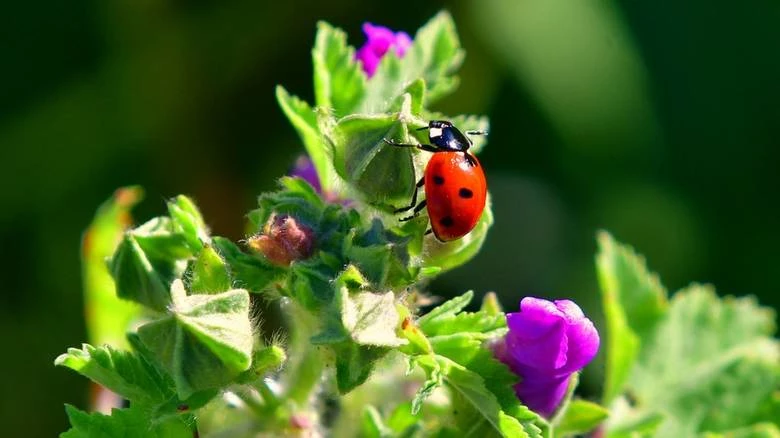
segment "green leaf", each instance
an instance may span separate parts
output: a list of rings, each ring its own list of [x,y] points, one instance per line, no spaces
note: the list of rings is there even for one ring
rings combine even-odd
[[[759,423],[748,427],[731,430],[720,433],[706,433],[701,436],[704,438],[776,438],[780,437],[780,428],[777,424],[769,423]]]
[[[87,344],[83,344],[82,349],[69,348],[67,353],[63,354],[56,358],[55,365],[67,367],[79,373],[118,394],[132,402],[150,406],[160,405],[166,402],[175,395],[170,377],[159,371],[154,365],[135,353],[115,349],[108,345],[97,348]]]
[[[334,287],[331,281],[335,274],[334,270],[319,257],[302,262],[294,263],[290,268],[285,289],[290,296],[307,309],[311,311],[317,311],[326,306],[332,303],[334,296]]]
[[[174,232],[183,235],[191,251],[194,252],[200,251],[204,244],[210,244],[210,239],[209,232],[201,214],[192,200],[183,195],[180,195],[168,202],[168,208],[172,223]]]
[[[392,252],[392,245],[388,244],[382,245],[360,246],[351,245],[344,251],[346,258],[358,266],[361,272],[374,284],[385,284],[388,278],[388,274],[390,270]]]
[[[349,341],[341,343],[333,345],[332,347],[336,357],[336,368],[337,386],[340,393],[345,394],[365,382],[369,376],[376,362],[390,350],[384,347],[365,346]]]
[[[367,112],[382,112],[387,110],[386,105],[402,93],[407,85],[419,79],[424,80],[427,91],[425,95],[427,106],[453,91],[459,82],[454,73],[460,66],[464,56],[452,18],[447,12],[441,12],[417,31],[412,45],[400,61],[392,52],[383,57],[374,75],[367,83],[367,96],[361,108]]]
[[[72,428],[59,436],[63,438],[180,438],[191,438],[194,432],[192,428],[194,421],[190,415],[168,416],[156,418],[144,410],[134,407],[123,409],[113,409],[110,416],[99,413],[88,413],[66,404],[66,409]]]
[[[584,434],[592,430],[600,424],[607,418],[609,411],[600,405],[581,399],[574,399],[568,406],[557,424],[555,428],[556,433],[561,435],[572,434]]]
[[[421,326],[426,335],[430,337],[462,333],[468,332],[481,339],[485,339],[503,334],[506,328],[506,318],[503,313],[495,314],[489,314],[483,311],[478,312],[462,312],[455,315],[443,316],[430,321]]]
[[[655,325],[664,314],[668,305],[665,290],[655,274],[651,274],[647,269],[643,258],[639,256],[629,247],[618,244],[607,232],[601,232],[598,237],[600,250],[597,259],[597,270],[602,292],[602,298],[609,336],[606,341],[607,358],[606,367],[606,380],[603,400],[605,404],[613,400],[620,392],[640,351],[641,346],[640,342],[649,338]]]
[[[395,299],[393,292],[380,293],[368,292],[362,292],[351,294],[347,293],[346,288],[342,288],[338,296],[341,301],[342,322],[345,329],[356,343],[363,345],[396,347],[407,342],[399,337],[394,333],[399,321],[399,316],[394,303]]]
[[[282,110],[298,133],[315,168],[322,188],[326,192],[330,191],[332,186],[335,175],[329,152],[323,140],[318,127],[317,116],[307,103],[291,95],[281,86],[276,86],[276,98]]]
[[[414,43],[403,60],[403,66],[405,73],[417,68],[419,73],[414,76],[421,77],[425,80],[427,91],[427,106],[454,90],[458,83],[457,77],[452,74],[462,63],[465,53],[461,48],[454,22],[450,14],[444,11],[437,14],[416,33]]]
[[[433,367],[427,370],[429,374],[427,378],[416,392],[411,404],[411,414],[416,415],[421,408],[423,403],[433,392],[437,388],[443,385],[444,381],[442,376],[441,369],[438,365],[438,363],[434,363]]]
[[[438,355],[449,359],[477,374],[485,383],[485,387],[493,394],[503,410],[508,414],[524,422],[531,422],[537,420],[538,416],[519,402],[512,388],[519,380],[517,376],[511,372],[507,366],[493,357],[492,353],[484,344],[480,336],[473,333],[459,333],[454,335],[431,337],[430,341],[434,351]]]
[[[253,293],[259,293],[264,291],[270,286],[272,282],[281,278],[284,274],[286,270],[266,262],[259,258],[242,252],[235,244],[228,239],[220,237],[214,237],[212,242],[215,248],[224,259],[228,266],[233,277],[233,282],[236,286],[247,290]]]
[[[411,152],[408,148],[401,148],[386,144],[385,139],[406,139],[408,131],[402,115],[350,115],[339,120],[328,136],[334,148],[334,161],[337,173],[354,188],[358,191],[364,201],[390,210],[399,205],[408,203],[411,198],[412,191],[416,182]]]
[[[325,315],[322,317],[326,322],[324,331],[311,339],[314,344],[329,344],[342,342],[348,339],[360,345],[386,347],[396,347],[407,343],[407,341],[397,336],[396,331],[400,318],[395,303],[395,297],[392,291],[381,293],[362,290],[370,283],[354,265],[348,265],[346,269],[340,273],[333,283],[335,294],[334,305],[324,309]]]
[[[466,307],[470,303],[473,298],[473,291],[468,291],[463,294],[449,300],[434,308],[426,314],[421,317],[417,320],[418,325],[424,330],[424,327],[429,324],[435,323],[437,319],[444,319],[452,317]]]
[[[499,315],[503,314],[503,308],[498,300],[497,295],[493,292],[489,292],[484,295],[482,304],[479,312],[483,312],[488,315]]]
[[[491,208],[491,199],[489,193],[488,194],[486,205],[480,220],[472,231],[460,239],[443,243],[433,238],[426,239],[425,244],[424,252],[427,256],[423,261],[423,269],[429,269],[434,268],[439,269],[439,273],[448,271],[464,264],[476,256],[485,240],[487,233],[493,222],[493,216]]]
[[[774,393],[780,385],[780,347],[772,335],[775,329],[772,309],[760,308],[753,299],[718,299],[711,287],[694,285],[674,295],[667,315],[658,325],[656,334],[645,348],[627,385],[637,402],[636,410],[663,413],[665,418],[655,436],[680,436],[707,431],[718,431],[747,426],[755,422],[776,420],[777,409],[765,409],[773,404],[777,405]]]
[[[167,217],[158,217],[152,219],[128,232],[135,238],[141,248],[149,259],[156,262],[171,263],[180,259],[185,259],[192,256],[193,252],[188,245],[187,238],[180,232],[176,230],[176,226],[171,218]]]
[[[363,410],[361,423],[362,427],[362,436],[368,438],[379,438],[392,437],[393,435],[392,431],[385,425],[380,414],[373,405],[368,405]]]
[[[402,437],[410,437],[414,436],[418,429],[421,429],[421,418],[413,413],[412,412],[411,403],[407,401],[396,406],[389,415],[386,422],[387,426]]]
[[[127,233],[112,257],[110,264],[110,269],[116,284],[117,295],[121,298],[134,301],[159,311],[164,311],[170,302],[170,296],[167,285],[171,279],[159,272],[145,253],[132,233]]]
[[[118,188],[111,198],[100,206],[91,224],[85,232],[82,243],[82,272],[85,302],[86,327],[89,341],[97,345],[109,343],[120,347],[126,347],[125,333],[132,320],[139,316],[142,308],[133,302],[121,299],[117,296],[115,284],[105,260],[114,253],[130,221],[130,210],[143,196],[143,190],[136,186]]]
[[[668,306],[667,293],[656,274],[649,272],[643,257],[636,254],[632,248],[618,243],[607,232],[600,232],[598,236],[599,250],[597,261],[599,280],[604,294],[618,301],[626,316],[630,329],[641,338],[645,338],[653,329],[655,325],[664,315]]]
[[[253,354],[252,364],[249,370],[245,371],[237,380],[240,382],[251,383],[264,376],[268,372],[279,369],[287,359],[287,355],[284,349],[275,345],[267,346],[256,348]]]
[[[283,177],[278,180],[282,190],[271,193],[266,193],[260,196],[258,200],[259,208],[250,212],[248,216],[254,227],[254,232],[262,232],[265,225],[269,218],[274,215],[289,215],[313,227],[317,232],[317,223],[321,220],[326,208],[325,204],[309,183],[300,178],[292,177]]]
[[[466,402],[468,406],[479,414],[481,418],[487,421],[492,429],[505,437],[525,437],[538,435],[538,429],[530,423],[523,424],[516,418],[505,413],[502,409],[495,395],[486,388],[483,378],[459,364],[443,356],[421,356],[418,361],[424,369],[429,370],[439,367],[446,383],[460,397]]]
[[[366,78],[359,63],[355,59],[354,49],[346,44],[346,34],[339,29],[333,27],[325,22],[319,22],[315,45],[312,54],[314,69],[314,80],[315,102],[318,107],[330,108],[340,116],[351,114],[363,98]]]
[[[192,263],[189,270],[189,290],[194,293],[202,293],[206,294],[223,292],[231,289],[231,280],[227,264],[213,247],[205,245],[196,258]]]
[[[173,377],[179,397],[184,398],[199,390],[219,387],[228,383],[251,366],[253,338],[249,315],[249,295],[245,290],[237,289],[214,295],[197,295],[187,296],[182,282],[176,279],[171,290],[173,301],[170,316],[144,325],[139,330],[140,339],[153,351]]]

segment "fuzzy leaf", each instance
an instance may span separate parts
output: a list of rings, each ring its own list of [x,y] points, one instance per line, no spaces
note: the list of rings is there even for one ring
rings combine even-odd
[[[459,239],[443,243],[435,239],[426,239],[424,252],[427,256],[423,261],[423,268],[428,269],[434,268],[438,269],[437,273],[445,272],[455,268],[464,264],[473,258],[479,251],[485,240],[487,233],[493,222],[493,216],[491,208],[491,198],[489,192],[486,203],[482,216],[479,221],[471,232]]]
[[[210,244],[209,232],[201,214],[192,200],[185,196],[180,195],[168,202],[168,209],[171,218],[174,232],[183,235],[191,251],[196,252],[200,250],[204,244]]]
[[[670,304],[668,314],[659,324],[657,334],[644,350],[627,385],[638,402],[636,408],[641,411],[662,413],[665,419],[654,436],[680,436],[708,431],[715,432],[748,426],[755,422],[776,420],[778,404],[775,393],[780,384],[780,345],[772,336],[775,329],[773,311],[760,307],[750,298],[737,299],[731,298],[719,299],[710,287],[694,285],[676,294]]]
[[[365,382],[369,376],[376,362],[390,350],[384,347],[362,346],[350,341],[332,345],[336,358],[336,368],[337,386],[340,393],[345,394]]]
[[[179,397],[184,398],[199,390],[220,387],[250,367],[253,340],[251,324],[249,318],[249,295],[245,290],[237,289],[214,295],[197,295],[187,296],[182,281],[176,280],[172,287],[173,304],[170,316],[144,325],[139,330],[139,335],[144,344],[153,351],[173,377]]]
[[[267,289],[270,284],[275,280],[280,278],[284,274],[284,270],[257,257],[242,252],[234,243],[227,239],[220,237],[213,237],[213,243],[214,247],[224,259],[230,269],[235,286],[245,289],[253,293],[260,293]]]
[[[109,264],[110,270],[116,284],[117,295],[121,298],[137,302],[157,311],[164,311],[170,303],[169,286],[173,280],[182,276],[187,266],[187,260],[194,256],[187,239],[190,239],[181,232],[182,226],[167,217],[157,217],[127,232],[115,252]]]
[[[489,314],[483,311],[478,312],[461,312],[455,315],[443,316],[430,321],[425,324],[421,327],[428,337],[456,334],[469,332],[473,336],[485,339],[503,334],[506,328],[506,317],[503,313],[495,314]]]
[[[315,45],[312,54],[314,69],[314,80],[315,102],[318,107],[332,108],[339,117],[351,114],[363,98],[366,78],[359,63],[355,59],[354,48],[346,45],[346,35],[342,30],[335,28],[324,22],[319,22]]]
[[[483,345],[483,340],[478,334],[466,333],[459,333],[454,335],[431,337],[430,341],[435,353],[461,365],[480,376],[485,381],[485,386],[495,397],[504,411],[519,420],[529,422],[535,420],[539,417],[519,402],[512,388],[518,381],[518,377],[510,371],[507,366],[494,358],[490,350]]]
[[[313,109],[305,102],[296,97],[291,95],[281,86],[276,86],[276,98],[282,110],[299,135],[309,156],[313,162],[323,190],[330,191],[335,174],[331,162],[330,154],[323,140],[318,127],[317,116]]]
[[[574,399],[567,407],[560,420],[557,424],[555,430],[557,434],[565,435],[568,434],[584,434],[592,430],[600,424],[607,418],[609,411],[597,404],[584,400]]]
[[[600,250],[597,259],[598,275],[602,293],[602,299],[609,335],[606,341],[607,358],[606,367],[606,380],[603,400],[605,404],[611,402],[620,392],[640,351],[642,338],[649,338],[651,331],[657,322],[663,315],[667,306],[666,291],[660,283],[658,277],[647,270],[644,259],[636,254],[631,248],[617,243],[607,232],[601,232],[598,237]]]
[[[406,341],[398,337],[395,332],[399,317],[394,303],[395,299],[393,292],[380,293],[368,292],[361,292],[349,295],[343,287],[340,296],[341,301],[342,321],[345,329],[356,343],[363,345],[395,347],[404,344]]]
[[[331,281],[335,273],[332,267],[324,262],[321,257],[301,262],[295,263],[290,267],[286,288],[287,293],[307,309],[313,311],[317,311],[333,302],[334,294],[334,287]]]
[[[463,366],[445,357],[436,355],[419,357],[418,362],[428,371],[439,368],[447,384],[468,406],[479,414],[479,418],[487,421],[491,429],[505,437],[519,437],[538,436],[539,432],[538,428],[531,423],[522,423],[516,418],[505,413],[502,409],[495,395],[488,390],[482,377]]]
[[[258,200],[259,208],[250,212],[248,216],[253,226],[253,233],[262,232],[264,226],[272,215],[289,215],[315,228],[322,217],[326,207],[324,202],[310,184],[300,178],[290,177],[283,177],[278,180],[282,190],[261,195]]]
[[[423,80],[427,90],[425,94],[426,106],[454,90],[458,83],[457,77],[453,73],[460,67],[465,53],[461,48],[452,18],[448,13],[442,11],[417,31],[413,43],[401,60],[392,55],[384,56],[374,75],[367,83],[367,94],[362,107],[364,112],[375,113],[387,111],[387,104],[403,93],[406,87],[419,79]]]
[[[156,418],[144,410],[134,407],[123,409],[113,409],[110,416],[99,413],[88,413],[66,404],[66,411],[72,426],[70,430],[61,434],[59,438],[190,438],[194,435],[190,425],[193,421],[190,416],[168,416],[160,418]]]
[[[433,392],[437,388],[443,385],[444,382],[442,376],[441,370],[437,363],[435,363],[434,367],[428,370],[428,376],[416,393],[412,401],[411,408],[411,414],[416,415],[421,408],[423,403]]]
[[[189,290],[194,293],[215,293],[227,291],[231,288],[231,280],[228,267],[224,260],[212,246],[204,246],[196,258],[191,264],[189,272]]]
[[[121,298],[137,302],[155,310],[163,311],[170,302],[170,297],[167,284],[171,279],[166,276],[161,275],[146,255],[134,236],[128,233],[120,244],[114,254],[110,264],[112,275],[116,283],[117,295]]]
[[[437,323],[437,320],[450,318],[453,317],[470,303],[473,298],[473,291],[467,291],[467,292],[459,296],[453,298],[437,306],[426,314],[419,318],[417,322],[420,327],[424,330],[427,325]]]
[[[401,115],[351,115],[339,120],[328,137],[334,146],[334,159],[337,173],[359,191],[365,201],[372,204],[383,205],[389,210],[398,205],[408,203],[416,182],[410,149],[392,146],[385,143],[385,139],[406,138],[407,129]]]
[[[163,404],[175,395],[172,380],[141,356],[135,353],[115,349],[108,345],[97,348],[84,343],[81,349],[71,348],[55,360],[55,365],[68,367],[125,398],[135,403],[151,406]]]

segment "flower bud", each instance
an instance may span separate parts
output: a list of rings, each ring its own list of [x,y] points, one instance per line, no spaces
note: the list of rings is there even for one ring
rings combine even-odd
[[[300,260],[308,258],[313,254],[315,239],[313,230],[307,226],[297,221],[294,217],[286,215],[272,215],[264,227],[263,232],[248,239],[247,244],[253,250],[261,253],[272,263],[281,266],[288,266],[295,260]]]
[[[520,302],[520,312],[507,314],[508,334],[493,347],[494,355],[522,379],[514,388],[517,396],[524,404],[536,412],[546,417],[551,417],[565,395],[571,375],[580,370],[591,361],[598,351],[600,341],[598,333],[593,324],[576,304],[569,300],[557,300],[553,302],[539,298],[527,297]]]

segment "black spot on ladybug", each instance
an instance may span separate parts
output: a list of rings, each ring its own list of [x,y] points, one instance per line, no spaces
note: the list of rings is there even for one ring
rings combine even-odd
[[[439,221],[440,224],[445,227],[450,227],[454,225],[454,221],[452,217],[450,216],[446,216],[442,218]]]
[[[465,199],[469,199],[473,197],[473,191],[465,187],[461,187],[463,188],[460,188],[458,193],[460,197]]]
[[[433,178],[434,183],[437,185],[443,185],[445,181],[444,178],[439,175],[434,175]]]

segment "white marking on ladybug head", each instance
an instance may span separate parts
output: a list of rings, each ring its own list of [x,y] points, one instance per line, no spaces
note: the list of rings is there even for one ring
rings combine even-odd
[[[431,138],[435,138],[443,136],[442,135],[442,128],[434,127],[436,128],[430,128],[429,131],[429,135]]]

